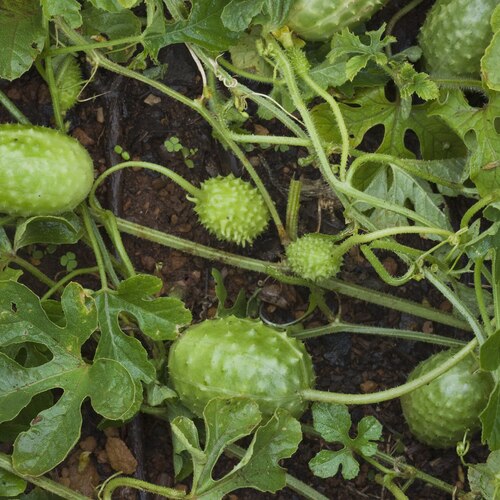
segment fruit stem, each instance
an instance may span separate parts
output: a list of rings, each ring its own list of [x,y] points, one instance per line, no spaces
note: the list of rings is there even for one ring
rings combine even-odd
[[[93,210],[97,208],[95,193],[99,185],[109,176],[115,172],[129,167],[138,168],[143,168],[158,172],[167,177],[173,181],[194,197],[198,196],[201,190],[193,185],[181,176],[170,169],[153,163],[140,161],[126,161],[109,168],[105,171],[96,179],[89,195],[89,203]]]
[[[348,394],[306,389],[300,392],[300,396],[307,401],[316,401],[328,403],[337,403],[349,405],[358,405],[373,404],[398,398],[419,388],[429,383],[450,369],[471,353],[478,346],[478,339],[474,338],[454,355],[444,363],[419,377],[411,381],[390,389],[368,394]]]

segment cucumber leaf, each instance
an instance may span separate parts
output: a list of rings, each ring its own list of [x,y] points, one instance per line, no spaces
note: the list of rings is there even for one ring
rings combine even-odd
[[[51,17],[59,16],[63,18],[72,28],[77,28],[81,26],[82,22],[82,17],[80,13],[81,5],[77,0],[46,0],[46,3],[48,11],[48,15]]]
[[[500,449],[500,385],[497,383],[491,394],[487,405],[480,415],[480,417],[482,424],[482,441],[488,443],[490,450],[496,450]]]
[[[0,79],[5,79],[11,81],[17,78],[30,69],[34,61],[41,52],[43,48],[47,34],[43,24],[41,4],[30,0],[0,0],[0,47]]]
[[[21,248],[35,243],[58,244],[73,244],[79,241],[83,234],[83,228],[80,219],[72,212],[57,216],[37,216],[31,217],[18,224],[14,238],[14,250],[16,251]]]
[[[358,432],[355,438],[350,438],[350,431],[352,423],[348,408],[344,405],[338,404],[314,403],[312,408],[314,427],[325,441],[333,443],[340,443],[345,446],[338,451],[322,450],[309,462],[309,466],[316,476],[324,478],[335,476],[341,466],[342,477],[348,480],[357,477],[359,470],[359,463],[354,457],[354,452],[368,457],[374,455],[377,450],[377,441],[381,439],[382,433],[382,426],[376,418],[371,416],[362,417],[357,427]]]
[[[174,439],[174,448],[178,456],[185,451],[191,455],[193,470],[193,484],[198,485],[191,494],[203,498],[222,498],[227,494],[237,489],[246,487],[264,491],[274,492],[284,487],[286,482],[285,470],[278,464],[281,459],[290,457],[296,450],[302,436],[300,424],[284,410],[279,410],[264,425],[260,425],[262,417],[257,404],[253,401],[238,398],[226,399],[215,398],[208,403],[203,413],[205,425],[205,447],[201,448],[196,427],[191,419],[183,416],[177,417],[171,422]],[[228,474],[217,480],[213,479],[212,474],[214,467],[224,450],[233,443],[255,431],[254,437],[240,461]]]
[[[7,498],[16,497],[24,492],[27,486],[27,482],[15,475],[7,471],[0,469],[0,496],[3,498]]]
[[[481,196],[485,196],[491,192],[500,188],[500,143],[498,131],[495,125],[500,118],[500,94],[493,92],[489,94],[489,103],[482,108],[476,108],[469,105],[461,91],[449,91],[443,103],[433,103],[430,114],[441,118],[458,134],[465,144],[469,152],[468,166],[471,180],[475,183]]]
[[[500,5],[497,6],[493,12],[491,20],[491,24],[494,34],[492,40],[487,48],[483,57],[481,60],[481,71],[483,80],[490,89],[500,91],[500,66],[498,62],[500,61]]]
[[[426,160],[453,158],[459,158],[465,156],[466,150],[460,137],[442,120],[436,116],[429,116],[429,111],[433,110],[429,104],[416,105],[411,107],[410,115],[406,116],[402,105],[396,101],[388,101],[383,87],[377,87],[360,93],[358,97],[339,104],[351,139],[351,147],[356,147],[360,145],[368,131],[377,126],[383,126],[384,132],[380,143],[374,152],[393,155],[402,158],[415,158],[415,154],[405,145],[405,137],[408,131],[413,131],[419,143],[419,156]],[[341,143],[341,139],[335,119],[327,104],[321,104],[313,108],[312,112],[321,137],[327,142]]]
[[[486,463],[474,464],[469,465],[468,470],[468,478],[472,492],[481,495],[482,498],[492,500],[500,500],[500,451],[493,451],[488,457]]]
[[[144,45],[147,51],[152,54],[157,54],[159,49],[168,45],[178,43],[193,43],[212,51],[220,51],[228,49],[240,36],[239,32],[232,31],[224,25],[222,19],[223,12],[228,0],[205,0],[200,2],[193,2],[189,18],[169,23],[164,25],[165,31],[158,31],[161,26],[158,22],[153,29],[144,30]]]
[[[119,315],[125,313],[135,318],[142,332],[155,340],[174,339],[177,335],[178,329],[191,321],[191,314],[178,299],[168,297],[152,298],[151,295],[159,292],[162,287],[162,280],[156,277],[147,275],[138,275],[121,282],[116,291],[104,291],[96,296],[96,304],[101,336],[96,352],[95,359],[108,359],[115,360],[125,367],[133,376],[137,390],[141,392],[141,380],[147,383],[153,382],[155,378],[155,370],[152,364],[148,359],[147,352],[138,339],[125,334],[122,329],[119,320]]]
[[[94,302],[78,283],[71,283],[65,288],[61,301],[66,321],[65,327],[60,327],[49,320],[41,306],[39,298],[25,286],[11,281],[0,282],[0,422],[7,422],[15,418],[30,402],[34,396],[55,388],[62,389],[63,393],[56,403],[40,412],[33,420],[29,429],[20,433],[15,441],[12,458],[15,469],[22,474],[37,476],[51,470],[65,458],[79,438],[82,419],[80,408],[84,400],[89,397],[96,412],[109,419],[116,420],[131,416],[138,408],[141,396],[129,372],[118,362],[112,359],[96,359],[91,365],[82,358],[81,348],[97,327],[97,316]],[[6,353],[9,347],[26,342],[27,331],[31,342],[43,345],[51,353],[52,359],[37,366],[27,367],[20,364]]]

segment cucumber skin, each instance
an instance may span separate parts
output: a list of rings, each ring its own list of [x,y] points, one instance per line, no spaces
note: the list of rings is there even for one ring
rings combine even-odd
[[[230,316],[226,318],[207,320],[186,330],[170,349],[168,365],[170,379],[182,402],[198,416],[202,416],[203,409],[210,400],[217,397],[228,398],[237,397],[248,398],[257,402],[263,415],[271,416],[277,408],[284,408],[297,418],[307,409],[307,402],[303,401],[299,393],[302,389],[309,389],[313,387],[314,375],[311,358],[300,341],[289,337],[285,333],[267,326],[259,321]]]
[[[401,402],[404,417],[413,435],[421,442],[435,448],[447,448],[455,446],[462,438],[467,428],[472,433],[480,429],[479,414],[485,407],[493,387],[493,380],[488,372],[478,372],[478,364],[473,356],[469,356],[430,383],[402,397]],[[439,366],[458,351],[448,350],[437,353],[421,363],[413,370],[408,379],[410,381]]]
[[[37,215],[52,215],[72,210],[88,195],[93,183],[93,162],[85,148],[76,140],[52,129],[38,126],[11,124],[1,124],[0,129],[0,212],[12,215],[28,216]]]
[[[444,76],[463,76],[468,75],[475,76],[479,75],[480,67],[480,60],[486,49],[493,35],[490,19],[494,9],[498,4],[498,0],[437,0],[429,12],[421,29],[419,40],[427,70],[432,73]]]
[[[297,0],[292,7],[287,19],[286,24],[300,36],[306,40],[315,41],[327,40],[335,33],[346,27],[351,27],[369,18],[378,10],[386,4],[388,0]]]

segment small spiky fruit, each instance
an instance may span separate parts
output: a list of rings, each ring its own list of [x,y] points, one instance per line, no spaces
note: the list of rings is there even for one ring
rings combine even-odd
[[[327,40],[335,33],[346,27],[351,27],[369,18],[388,1],[386,0],[296,0],[293,5],[289,14],[286,24],[300,36],[306,40],[314,41]]]
[[[77,59],[70,53],[59,58],[54,58],[53,63],[55,67],[55,76],[56,86],[58,93],[61,112],[65,113],[75,105],[83,86],[83,82],[81,69]]]
[[[480,68],[480,60],[493,36],[493,31],[490,23],[490,19],[494,9],[498,4],[498,0],[437,0],[430,10],[422,27],[419,37],[419,41],[427,69],[432,73],[455,76],[462,75],[478,75]]]
[[[171,381],[182,402],[197,415],[201,416],[205,406],[212,398],[231,398],[235,397],[248,398],[256,402],[264,415],[270,416],[279,408],[284,408],[297,418],[307,409],[307,402],[302,399],[300,391],[312,388],[314,380],[312,361],[303,344],[299,340],[288,337],[285,333],[265,325],[260,321],[229,316],[225,318],[206,320],[188,329],[173,343],[169,353],[168,368]]]
[[[270,215],[258,190],[249,183],[231,174],[225,177],[219,176],[203,182],[197,195],[189,199],[195,203],[195,210],[203,226],[220,239],[244,246],[248,243],[252,243],[256,237],[262,233],[267,226]]]
[[[457,442],[461,440],[467,429],[473,433],[480,429],[479,415],[486,405],[493,386],[493,380],[489,373],[479,371],[479,365],[471,354],[458,363],[449,370],[428,384],[417,389],[401,397],[401,403],[404,416],[413,435],[423,443],[436,448],[447,448],[455,446]],[[456,350],[446,350],[438,353],[420,363],[411,373],[408,380],[413,380],[441,365],[457,352]]]
[[[334,245],[329,237],[315,233],[309,233],[299,238],[287,246],[286,251],[286,255],[289,266],[295,274],[309,280],[316,281],[320,279],[325,279],[334,276],[340,270],[341,262],[334,254]]]

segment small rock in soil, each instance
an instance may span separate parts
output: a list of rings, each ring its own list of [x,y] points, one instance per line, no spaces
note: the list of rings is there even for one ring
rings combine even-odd
[[[111,437],[107,439],[106,446],[106,451],[109,463],[113,469],[113,470],[122,472],[129,475],[134,473],[137,467],[137,461],[125,443],[119,438]]]

